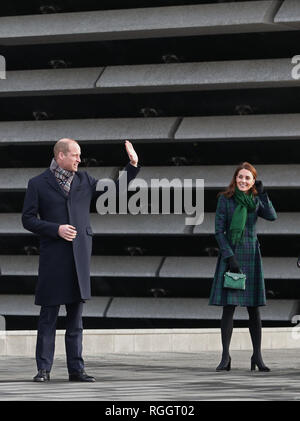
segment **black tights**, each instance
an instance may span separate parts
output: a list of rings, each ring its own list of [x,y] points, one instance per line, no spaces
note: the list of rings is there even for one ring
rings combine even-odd
[[[249,316],[249,329],[252,343],[253,347],[253,356],[257,361],[262,363],[261,348],[261,327],[262,329],[259,307],[247,307],[248,312]],[[233,328],[233,317],[236,306],[232,305],[228,305],[223,307],[223,312],[221,322],[221,334],[223,350],[222,357],[222,361],[224,362],[228,361],[229,357],[229,349]]]

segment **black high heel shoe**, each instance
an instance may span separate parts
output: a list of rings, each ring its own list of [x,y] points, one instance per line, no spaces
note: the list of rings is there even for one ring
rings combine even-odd
[[[227,364],[225,365],[221,360],[221,362],[216,369],[216,371],[230,371],[231,369],[231,358],[229,355],[229,360]]]
[[[251,371],[255,371],[257,365],[259,371],[265,372],[269,372],[271,371],[269,367],[265,366],[263,363],[258,361],[253,358],[255,357],[251,357]]]

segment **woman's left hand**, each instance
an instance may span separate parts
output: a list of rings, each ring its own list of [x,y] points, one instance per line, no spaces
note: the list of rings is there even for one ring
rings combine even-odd
[[[258,193],[259,194],[265,193],[264,192],[264,188],[263,184],[261,180],[256,180],[255,183],[255,187]]]
[[[297,265],[299,269],[300,267],[300,255],[299,255],[297,261]]]

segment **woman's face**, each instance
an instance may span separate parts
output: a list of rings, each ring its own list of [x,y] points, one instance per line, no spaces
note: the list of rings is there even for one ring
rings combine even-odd
[[[252,171],[250,171],[246,169],[241,169],[238,173],[236,177],[236,184],[239,190],[245,193],[246,193],[251,189],[255,182],[255,180],[251,172]]]

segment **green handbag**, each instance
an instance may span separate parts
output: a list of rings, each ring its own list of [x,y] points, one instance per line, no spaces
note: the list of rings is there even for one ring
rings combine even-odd
[[[235,289],[245,290],[245,287],[246,275],[242,273],[235,273],[227,271],[224,275],[224,288],[228,288]]]

